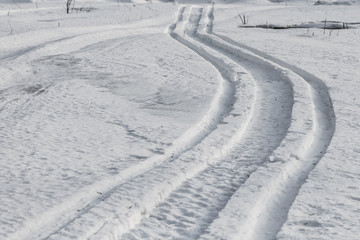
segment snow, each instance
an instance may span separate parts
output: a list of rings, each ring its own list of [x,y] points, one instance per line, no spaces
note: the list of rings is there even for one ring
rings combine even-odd
[[[0,205],[0,239],[282,239],[358,239],[360,226],[359,189],[360,183],[359,110],[360,49],[358,40],[360,36],[359,1],[322,1],[318,6],[312,1],[224,1],[184,1],[165,3],[161,1],[97,1],[75,2],[75,9],[67,15],[64,2],[54,1],[0,1]],[[325,21],[349,27],[345,29],[324,29]],[[258,26],[303,26],[302,28],[276,29],[259,28]],[[239,14],[249,19],[246,25],[241,22]]]

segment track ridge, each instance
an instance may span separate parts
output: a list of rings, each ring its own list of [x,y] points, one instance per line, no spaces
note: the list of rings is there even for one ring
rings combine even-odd
[[[267,141],[259,141],[258,135],[261,131],[258,125],[263,126],[268,119],[264,118],[262,121],[255,121],[260,118],[261,113],[267,116],[265,107],[261,108],[261,106],[270,100],[265,98],[257,102],[254,108],[254,114],[250,123],[246,124],[245,135],[241,129],[238,138],[231,144],[231,148],[227,149],[228,154],[224,155],[221,160],[215,162],[185,182],[173,191],[167,199],[157,206],[148,218],[143,220],[141,224],[127,234],[123,235],[123,239],[136,239],[144,237],[157,238],[195,239],[201,236],[206,228],[211,224],[214,218],[217,218],[218,212],[225,206],[232,195],[246,180],[250,174],[256,170],[258,166],[262,165],[269,155],[278,145],[283,137],[275,138],[271,130],[267,130],[270,136]],[[218,65],[218,58],[222,55],[221,59],[227,59],[225,62],[228,66],[233,68],[241,66],[223,54],[223,52],[201,41],[197,41],[197,33],[203,12],[201,7],[192,7],[187,22],[184,27],[184,31],[185,35],[181,36],[182,30],[170,31],[170,35],[176,40],[188,47],[207,60],[221,71]],[[283,92],[277,88],[273,90],[274,93],[281,92],[284,96],[279,98],[279,102],[283,101],[290,104],[284,108],[291,112],[291,87],[285,88]],[[266,91],[266,79],[262,84],[262,80],[257,84],[257,94],[264,95],[259,90],[259,83],[262,91]],[[283,113],[276,116],[283,116],[284,120],[276,119],[284,124],[286,129],[286,122],[291,118],[286,114]],[[281,72],[276,70],[269,71],[277,77],[281,77]],[[285,77],[281,82],[285,84],[289,84]],[[160,229],[155,233],[151,233],[151,229]],[[259,157],[255,155],[265,149]],[[249,147],[250,141],[256,147]],[[281,103],[276,106],[282,108]],[[272,146],[267,150],[268,144]],[[206,27],[211,27],[210,23]],[[211,13],[206,15],[211,16]]]

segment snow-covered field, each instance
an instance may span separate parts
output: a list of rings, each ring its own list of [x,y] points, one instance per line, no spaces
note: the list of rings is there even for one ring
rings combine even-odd
[[[314,1],[218,0],[213,3],[203,0],[166,3],[155,1],[76,1],[70,14],[66,14],[65,3],[57,0],[33,1],[0,0],[0,239],[250,239],[254,240],[285,239],[338,239],[357,240],[360,235],[360,96],[360,1]]]

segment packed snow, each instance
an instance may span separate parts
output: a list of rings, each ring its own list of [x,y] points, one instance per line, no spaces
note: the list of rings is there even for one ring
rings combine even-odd
[[[359,133],[360,101],[358,94],[360,90],[360,1],[356,0],[270,0],[129,1],[72,1],[69,15],[64,1],[0,0],[0,239],[230,239],[253,240],[286,239],[339,239],[356,240],[360,234],[360,141]]]

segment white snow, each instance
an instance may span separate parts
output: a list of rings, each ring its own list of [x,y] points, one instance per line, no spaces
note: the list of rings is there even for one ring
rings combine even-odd
[[[359,132],[360,104],[358,94],[360,87],[360,1],[296,1],[236,0],[163,2],[159,1],[76,1],[70,14],[66,14],[64,1],[26,1],[0,0],[0,239],[301,239],[357,239],[360,234],[360,163]]]

